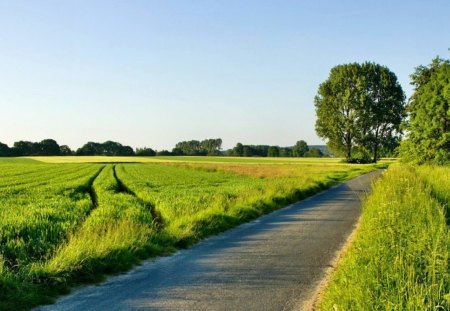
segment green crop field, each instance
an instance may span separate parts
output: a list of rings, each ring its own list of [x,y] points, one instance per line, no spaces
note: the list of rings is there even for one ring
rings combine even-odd
[[[222,231],[303,198],[344,180],[375,169],[376,165],[353,165],[343,164],[334,159],[263,159],[191,157],[158,157],[148,158],[130,157],[35,157],[37,158],[0,159],[0,309],[26,309],[38,304],[49,302],[58,294],[79,283],[100,280],[103,274],[126,270],[143,258],[170,253],[179,248],[188,247],[202,238]]]

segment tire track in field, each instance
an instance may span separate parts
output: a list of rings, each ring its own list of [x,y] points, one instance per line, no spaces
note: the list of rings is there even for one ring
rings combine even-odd
[[[89,179],[88,184],[88,193],[91,199],[91,200],[93,207],[94,208],[90,209],[86,215],[86,219],[94,209],[98,207],[98,197],[93,185],[94,185],[94,183],[97,178],[101,173],[106,166],[104,165],[99,169],[97,173],[93,175],[91,179]]]
[[[121,192],[126,193],[134,197],[138,202],[146,207],[150,213],[152,217],[153,223],[155,224],[156,228],[158,231],[162,229],[164,227],[164,223],[161,215],[156,209],[153,205],[137,196],[135,192],[126,186],[118,176],[117,173],[116,169],[116,165],[113,165],[113,174],[116,181],[118,185],[118,192]]]
[[[65,233],[65,236],[58,244],[64,243],[68,241],[71,232],[73,233],[78,231],[83,225],[86,221],[90,215],[98,206],[98,198],[93,185],[95,181],[104,169],[106,165],[102,165],[99,169],[95,174],[93,174],[86,184],[81,185],[75,188],[69,196],[72,200],[76,200],[76,196],[81,193],[82,194],[88,194],[91,200],[92,206],[84,215],[80,217],[78,222],[74,226],[71,230]]]
[[[92,208],[89,209],[80,220],[79,224],[77,225],[77,229],[78,228],[83,224],[93,211],[94,210],[98,207],[98,197],[93,185],[98,176],[99,176],[106,166],[104,164],[88,181],[86,184],[81,185],[78,187],[74,189],[74,191],[68,196],[72,199],[76,199],[76,196],[81,193],[85,194],[86,192],[89,196],[92,204]]]

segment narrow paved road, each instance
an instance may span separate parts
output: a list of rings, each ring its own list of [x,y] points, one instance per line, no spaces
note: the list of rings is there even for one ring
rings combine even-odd
[[[179,251],[175,255],[148,261],[126,274],[112,277],[103,284],[86,287],[58,300],[56,304],[40,308],[39,310],[229,310],[285,310],[304,309],[304,303],[311,299],[316,288],[325,275],[327,269],[353,229],[360,214],[360,197],[369,189],[374,178],[381,174],[379,170],[359,177],[310,198],[277,211],[214,237],[205,240],[190,249]]]

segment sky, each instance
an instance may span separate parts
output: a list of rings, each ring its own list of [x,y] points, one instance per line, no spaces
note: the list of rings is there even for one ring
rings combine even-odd
[[[386,66],[396,74],[407,96],[412,95],[408,77],[418,65],[428,65],[435,56],[450,58],[450,0],[415,1],[393,0],[369,1],[332,0],[288,1],[240,0],[118,1],[0,0],[0,142],[10,145],[19,140],[39,141],[50,137],[75,149],[90,141],[101,142],[112,140],[134,147],[150,147],[157,150],[172,149],[177,142],[190,139],[223,138],[223,148],[232,148],[236,143],[290,146],[302,139],[312,145],[325,143],[316,135],[314,100],[319,84],[326,80],[332,67],[343,63],[372,61]]]

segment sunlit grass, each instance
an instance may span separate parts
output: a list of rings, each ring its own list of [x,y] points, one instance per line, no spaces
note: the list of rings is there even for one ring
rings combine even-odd
[[[81,282],[96,280],[105,273],[121,271],[152,255],[165,254],[180,247],[188,247],[202,238],[217,233],[306,197],[346,179],[376,169],[375,165],[352,165],[340,163],[335,159],[306,159],[215,158],[215,163],[204,162],[205,157],[170,157],[171,162],[159,157],[142,158],[152,160],[146,163],[134,163],[138,157],[46,157],[29,159],[19,158],[0,161],[0,271],[0,309],[21,309],[45,302],[59,292]],[[61,164],[61,160],[82,161],[78,163]]]
[[[164,156],[144,157],[132,156],[134,157],[114,156],[54,156],[50,157],[40,156],[36,156],[32,157],[24,157],[19,159],[28,160],[33,160],[48,163],[106,163],[135,162],[139,163],[158,162],[179,162],[188,163],[192,162],[211,163],[241,163],[246,164],[257,163],[269,163],[280,164],[284,163],[295,164],[304,164],[308,163],[315,164],[319,163],[324,164],[333,164],[338,163],[342,160],[338,158],[282,158],[278,157],[274,158],[266,157],[227,157],[191,156]]]
[[[325,161],[312,163],[313,162],[301,162],[299,161],[295,163],[285,163],[281,162],[275,164],[271,162],[267,163],[252,163],[253,165],[232,162],[228,163],[211,163],[181,162],[183,163],[173,162],[165,163],[165,165],[179,167],[208,171],[212,172],[217,171],[229,172],[241,176],[248,176],[264,178],[313,176],[317,178],[324,178],[332,172],[337,175],[340,172],[347,174],[351,172],[356,172],[360,174],[360,172],[373,170],[373,165],[351,165],[342,163]]]
[[[450,309],[449,300],[450,286],[449,261],[450,239],[444,212],[449,203],[450,167],[421,167],[416,169],[411,167],[396,165],[390,168],[376,184],[372,193],[365,202],[361,223],[355,240],[343,259],[323,297],[321,310],[446,310]]]

